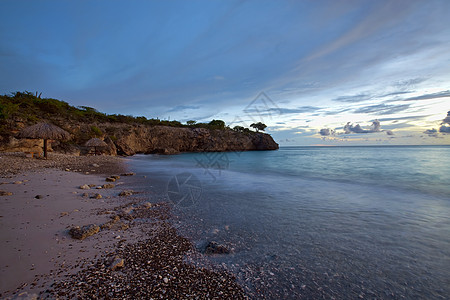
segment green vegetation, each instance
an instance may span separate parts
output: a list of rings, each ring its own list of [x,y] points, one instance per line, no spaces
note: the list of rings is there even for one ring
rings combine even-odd
[[[110,115],[100,112],[94,108],[87,106],[81,106],[75,107],[70,105],[66,102],[50,98],[41,98],[41,94],[26,91],[24,92],[16,92],[9,95],[0,95],[0,132],[8,126],[8,121],[12,120],[16,120],[29,123],[35,123],[41,120],[57,120],[74,121],[99,124],[106,123],[122,123],[136,125],[143,125],[156,126],[158,125],[176,127],[203,128],[217,130],[232,130],[221,120],[213,120],[208,123],[198,123],[194,120],[190,120],[183,124],[177,121],[162,120],[155,118],[149,119],[143,116],[136,117],[128,115],[114,114]],[[85,131],[86,135],[99,137],[104,134],[101,129],[96,126],[91,126],[90,133]],[[250,130],[241,126],[235,126],[233,130],[239,132],[250,133]],[[264,130],[265,126],[263,123],[264,128],[258,127],[257,130]]]
[[[91,130],[93,137],[101,137],[103,134],[103,132],[96,126],[91,126]]]
[[[261,129],[261,131],[264,131],[267,126],[261,122],[257,122],[259,123],[254,123],[250,125],[250,127],[255,128],[257,131],[258,133]]]

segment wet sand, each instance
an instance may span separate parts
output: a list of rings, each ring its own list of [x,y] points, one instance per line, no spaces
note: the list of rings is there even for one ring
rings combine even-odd
[[[77,296],[84,298],[166,298],[175,297],[190,298],[194,297],[245,298],[244,293],[230,274],[198,267],[186,262],[186,258],[200,255],[190,242],[177,234],[171,223],[171,210],[167,203],[160,203],[149,195],[137,194],[125,196],[118,196],[120,192],[128,189],[132,179],[122,177],[113,182],[115,187],[98,189],[94,187],[107,184],[105,174],[112,175],[127,171],[126,163],[118,157],[68,158],[58,154],[54,162],[33,160],[25,167],[22,166],[31,160],[16,154],[4,155],[2,152],[0,162],[1,169],[0,190],[13,193],[8,196],[0,196],[0,298],[10,298],[27,293],[38,298],[72,298]],[[98,233],[83,240],[74,239],[68,234],[70,227],[94,224],[102,227]],[[123,266],[113,267],[113,260],[123,260]],[[79,189],[85,184],[94,186],[87,190]],[[102,195],[101,199],[90,198],[98,193]]]

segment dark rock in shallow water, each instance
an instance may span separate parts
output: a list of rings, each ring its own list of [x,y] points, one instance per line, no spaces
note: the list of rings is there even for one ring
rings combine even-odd
[[[205,248],[204,251],[205,254],[229,254],[231,251],[225,246],[217,243],[217,242],[212,241],[208,243]]]
[[[69,234],[70,234],[72,238],[83,240],[84,239],[99,232],[100,231],[100,227],[98,225],[94,224],[89,224],[91,225],[87,225],[80,228],[79,226],[74,227],[69,230]]]
[[[35,198],[37,199],[41,199],[45,196],[41,195],[36,195]]]

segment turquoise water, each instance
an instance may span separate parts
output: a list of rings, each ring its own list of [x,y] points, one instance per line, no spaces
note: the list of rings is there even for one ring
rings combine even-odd
[[[200,249],[207,242],[213,240],[233,248],[233,254],[212,256],[210,260],[234,273],[252,298],[286,298],[372,298],[447,299],[450,292],[450,146],[405,146],[400,147],[288,147],[275,151],[231,153],[193,153],[171,156],[139,155],[132,158],[130,163],[135,172],[148,176],[139,183],[141,189],[151,192],[154,199],[172,202],[178,218],[175,224],[183,234],[191,238]]]

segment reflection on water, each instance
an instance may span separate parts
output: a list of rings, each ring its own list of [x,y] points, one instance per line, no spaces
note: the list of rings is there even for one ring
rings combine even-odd
[[[250,295],[256,298],[263,296],[270,298],[378,298],[443,299],[450,294],[450,194],[449,189],[450,149],[446,147],[391,147],[385,148],[356,147],[348,149],[310,148],[292,148],[268,152],[248,152],[233,156],[227,170],[222,170],[217,180],[212,180],[210,175],[195,163],[202,154],[188,154],[168,157],[140,156],[133,158],[132,163],[136,171],[146,174],[154,186],[153,190],[161,197],[165,196],[167,184],[174,175],[189,172],[201,180],[202,195],[195,206],[176,209],[182,220],[180,230],[200,245],[206,241],[214,240],[233,248],[233,254],[210,257],[213,262],[222,264],[235,273]]]

